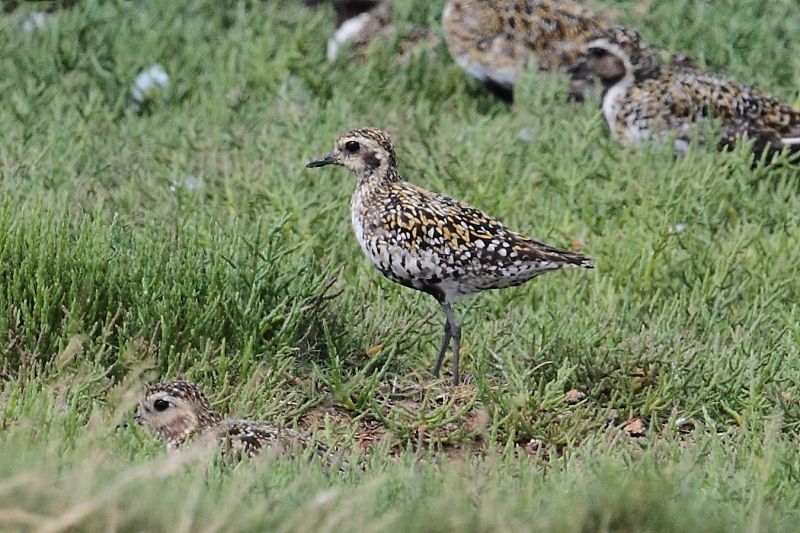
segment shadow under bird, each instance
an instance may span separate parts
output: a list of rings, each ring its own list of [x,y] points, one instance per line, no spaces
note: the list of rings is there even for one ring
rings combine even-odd
[[[800,112],[778,99],[732,78],[683,65],[660,62],[653,51],[635,30],[619,27],[602,37],[587,43],[580,57],[570,69],[577,76],[598,77],[604,86],[602,110],[612,136],[622,145],[637,147],[653,142],[673,140],[676,151],[680,153],[687,151],[692,140],[712,141],[721,149],[730,148],[741,136],[751,139],[757,160],[765,153],[768,160],[783,149],[800,153]],[[717,139],[707,139],[707,128],[715,120],[721,127]]]
[[[354,173],[357,181],[351,202],[351,217],[357,239],[364,253],[376,268],[390,280],[433,296],[441,306],[446,316],[444,331],[433,372],[437,377],[451,340],[453,349],[452,384],[458,384],[461,326],[451,306],[458,299],[487,290],[516,286],[546,272],[564,267],[592,268],[591,259],[587,256],[556,248],[527,238],[509,229],[499,221],[477,209],[445,195],[428,191],[403,180],[398,170],[395,149],[388,134],[372,127],[352,130],[339,137],[331,154],[307,164],[308,168],[337,165],[346,167]]]

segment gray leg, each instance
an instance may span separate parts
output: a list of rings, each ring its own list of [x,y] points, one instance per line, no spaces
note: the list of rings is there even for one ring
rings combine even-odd
[[[448,318],[452,329],[453,350],[452,373],[452,385],[458,385],[460,380],[459,371],[460,342],[461,338],[461,325],[448,303],[445,309],[448,314]]]
[[[442,339],[434,368],[432,373],[434,377],[438,377],[445,355],[448,346],[450,342],[451,336],[451,330],[449,318],[447,318],[444,327],[444,334]]]
[[[453,327],[453,385],[458,385],[459,380],[458,369],[458,364],[459,354],[461,351],[461,326],[455,318],[453,319],[457,321]]]

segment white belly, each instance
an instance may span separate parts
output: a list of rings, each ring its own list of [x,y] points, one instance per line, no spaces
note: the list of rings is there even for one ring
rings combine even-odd
[[[612,135],[616,140],[620,141],[617,129],[618,114],[624,97],[631,82],[623,80],[613,86],[608,90],[603,98],[602,107],[602,111]]]

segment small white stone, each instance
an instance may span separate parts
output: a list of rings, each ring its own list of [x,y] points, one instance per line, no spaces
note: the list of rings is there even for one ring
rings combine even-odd
[[[194,191],[202,187],[203,184],[200,178],[192,174],[186,174],[180,182],[174,183],[170,185],[170,192],[176,192],[178,188],[188,191]]]
[[[23,19],[20,25],[21,29],[24,33],[31,33],[39,29],[46,27],[50,19],[52,19],[54,15],[39,11],[34,11],[28,15],[25,19]]]
[[[531,142],[534,138],[534,134],[532,130],[528,128],[524,128],[518,131],[518,139],[524,142]]]
[[[169,86],[169,77],[164,68],[159,64],[155,63],[142,71],[137,75],[130,89],[130,93],[134,100],[140,103],[146,100],[154,91],[165,88]]]
[[[681,233],[685,232],[687,228],[686,224],[681,223],[677,223],[679,224],[676,224],[671,228],[673,233]]]

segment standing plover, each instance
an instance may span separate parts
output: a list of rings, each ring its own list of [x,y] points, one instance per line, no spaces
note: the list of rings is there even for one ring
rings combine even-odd
[[[566,267],[592,268],[591,259],[583,255],[555,248],[527,238],[512,231],[495,219],[476,209],[447,196],[428,191],[402,180],[397,165],[394,147],[387,133],[372,127],[350,131],[338,138],[333,152],[323,158],[307,163],[307,167],[319,167],[332,164],[346,167],[356,175],[357,182],[351,203],[351,217],[357,239],[367,257],[383,275],[400,284],[430,294],[439,302],[446,316],[443,336],[433,372],[437,376],[451,340],[453,344],[453,384],[459,383],[459,359],[461,326],[451,306],[457,299],[490,289],[497,289],[518,285],[548,271]]]
[[[800,152],[800,113],[784,102],[731,78],[675,64],[662,64],[642,41],[638,33],[629,29],[619,28],[604,37],[587,43],[581,57],[570,69],[580,76],[587,73],[600,79],[605,87],[602,110],[613,137],[625,146],[637,146],[652,142],[662,142],[672,139],[678,152],[685,152],[694,138],[703,142],[710,122],[717,121],[721,127],[716,143],[721,149],[731,146],[737,138],[745,136],[753,140],[753,149],[758,157],[765,151],[769,157],[784,148]]]
[[[225,451],[232,452],[236,456],[253,456],[268,448],[283,452],[295,447],[308,447],[308,440],[299,433],[290,429],[279,428],[269,423],[236,419],[226,419],[213,409],[207,397],[197,385],[184,380],[168,380],[148,387],[140,401],[135,418],[138,423],[149,428],[158,434],[166,443],[168,449],[175,449],[191,442],[202,441],[210,445],[222,446]],[[323,446],[315,443],[316,452],[327,457],[327,451]]]

